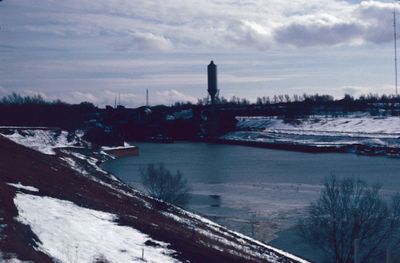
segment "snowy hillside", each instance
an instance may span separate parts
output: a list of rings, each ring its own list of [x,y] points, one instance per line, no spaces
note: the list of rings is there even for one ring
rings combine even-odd
[[[45,154],[55,155],[54,149],[57,148],[67,147],[71,147],[79,145],[79,138],[73,134],[69,134],[68,132],[56,129],[52,129],[40,128],[40,129],[9,127],[0,127],[1,131],[0,132],[1,135],[19,144],[23,145],[32,149],[37,150]]]
[[[71,145],[68,134],[62,132],[55,134],[50,130],[13,132],[0,138],[0,199],[2,204],[0,208],[0,261],[21,262],[89,262],[216,262],[270,262],[275,263],[307,262],[302,259],[227,229],[193,213],[149,197],[131,188],[112,175],[98,168],[99,161],[108,158],[101,149],[95,150],[83,147],[65,147]],[[11,139],[34,150],[19,146],[6,138]]]
[[[254,129],[268,131],[288,131],[316,134],[314,133],[329,133],[333,134],[337,133],[356,134],[362,134],[374,136],[400,136],[400,118],[391,116],[385,117],[374,117],[364,114],[362,115],[353,115],[342,117],[311,116],[305,119],[299,119],[290,121],[274,117],[244,117],[238,118],[239,121],[236,127],[240,130],[247,129],[245,130]]]
[[[103,258],[113,262],[132,262],[136,261],[157,262],[179,262],[170,256],[174,251],[167,248],[169,244],[153,240],[146,235],[130,227],[120,226],[115,222],[116,216],[111,214],[90,209],[80,207],[70,202],[54,198],[37,196],[18,192],[14,200],[19,213],[17,220],[31,227],[32,231],[36,234],[41,241],[39,245],[39,249],[60,262],[94,262]],[[157,244],[157,246],[147,246],[145,242]]]
[[[319,147],[345,147],[359,145],[369,147],[387,147],[400,148],[400,118],[391,116],[387,117],[375,117],[362,114],[360,115],[352,115],[341,117],[312,116],[302,119],[284,119],[276,117],[240,117],[236,127],[236,131],[225,135],[223,138],[229,140],[263,142],[268,143],[289,144],[305,145]]]

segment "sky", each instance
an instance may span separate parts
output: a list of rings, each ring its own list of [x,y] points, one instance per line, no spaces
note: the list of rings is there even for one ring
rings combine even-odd
[[[169,105],[177,101],[196,101],[207,96],[207,65],[212,59],[218,65],[218,86],[221,96],[228,98],[234,96],[247,98],[254,102],[257,97],[284,94],[327,94],[340,98],[346,93],[356,96],[363,94],[394,94],[393,8],[399,6],[392,1],[322,0],[160,0],[39,0],[2,0],[0,4],[0,97],[15,92],[25,95],[39,94],[48,100],[59,99],[73,103],[88,101],[101,107],[107,104],[113,105],[116,97],[127,107],[144,106],[146,89],[150,90],[150,105],[161,104]]]

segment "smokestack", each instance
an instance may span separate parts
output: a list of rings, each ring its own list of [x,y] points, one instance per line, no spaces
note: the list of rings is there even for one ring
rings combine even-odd
[[[214,104],[215,102],[215,97],[218,91],[217,84],[217,66],[213,63],[215,62],[211,61],[207,68],[208,74],[208,92],[211,98],[211,104]]]

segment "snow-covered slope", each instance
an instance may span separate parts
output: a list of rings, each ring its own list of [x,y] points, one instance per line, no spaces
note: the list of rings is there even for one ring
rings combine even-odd
[[[29,225],[40,240],[39,249],[60,262],[94,262],[101,259],[111,262],[179,262],[170,256],[174,251],[167,248],[168,244],[163,242],[153,240],[148,236],[135,229],[124,226],[120,226],[113,221],[118,217],[112,214],[80,207],[71,202],[48,197],[44,197],[20,193],[18,193],[14,199],[19,214],[17,220],[24,224]],[[149,246],[145,244],[153,244],[157,246]]]
[[[385,147],[400,148],[400,118],[391,116],[385,117],[375,117],[363,114],[338,117],[310,116],[308,118],[296,119],[284,119],[276,117],[240,117],[236,127],[236,131],[224,135],[223,139],[239,141],[248,141],[280,144],[303,145],[319,147],[346,147],[356,145],[361,145],[367,147]]]
[[[251,130],[278,131],[286,132],[287,131],[307,133],[307,132],[314,133],[329,133],[333,134],[338,133],[355,134],[366,134],[388,136],[400,136],[400,117],[395,117],[391,116],[385,117],[375,117],[362,114],[364,115],[354,115],[339,117],[311,116],[308,118],[289,121],[275,117],[243,117],[238,119],[239,121],[236,127],[240,130]]]
[[[55,155],[54,148],[70,147],[78,145],[77,137],[69,135],[68,132],[52,129],[47,129],[43,128],[39,129],[23,128],[15,128],[11,129],[7,128],[2,129],[7,129],[7,133],[1,135],[17,143],[46,154]]]

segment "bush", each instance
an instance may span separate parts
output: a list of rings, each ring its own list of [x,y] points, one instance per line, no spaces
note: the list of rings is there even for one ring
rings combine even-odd
[[[189,198],[190,187],[188,185],[187,180],[183,178],[179,170],[175,175],[174,175],[161,164],[158,167],[153,164],[149,164],[146,169],[141,171],[142,183],[149,195],[158,199],[180,206],[184,206],[188,202]]]
[[[400,216],[400,198],[399,194],[394,195],[389,203],[381,197],[379,185],[368,186],[364,181],[352,179],[340,179],[333,176],[326,180],[320,197],[316,202],[311,204],[308,215],[300,224],[301,234],[304,239],[310,243],[322,249],[328,257],[329,262],[345,263],[354,261],[354,250],[353,243],[355,239],[359,239],[359,262],[380,262],[385,256],[386,249],[390,247],[392,252],[399,252]]]

